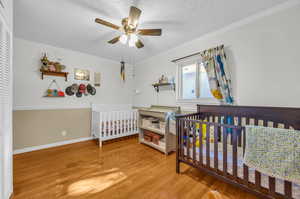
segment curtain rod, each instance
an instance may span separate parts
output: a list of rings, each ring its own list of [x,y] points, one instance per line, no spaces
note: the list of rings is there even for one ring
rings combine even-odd
[[[223,49],[224,47],[224,45],[222,45],[212,48],[202,51],[188,55],[183,57],[172,60],[171,62],[176,62],[180,60],[184,59],[198,55],[202,55],[201,54],[206,52],[207,51],[211,50],[220,49],[218,48]]]

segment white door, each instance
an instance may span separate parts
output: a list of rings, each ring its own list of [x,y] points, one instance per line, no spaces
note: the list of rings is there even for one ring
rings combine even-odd
[[[0,16],[0,198],[8,198],[12,191],[12,142],[12,71],[12,35],[3,17],[4,16]]]

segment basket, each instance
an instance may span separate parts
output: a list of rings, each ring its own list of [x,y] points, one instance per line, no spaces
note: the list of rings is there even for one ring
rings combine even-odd
[[[152,142],[155,144],[159,145],[159,141],[163,136],[152,132],[147,130],[145,130],[144,133],[144,140],[146,136],[147,140],[148,139],[147,141],[151,139],[151,143]]]
[[[152,142],[152,137],[147,135],[144,135],[144,140],[149,141],[147,142]]]

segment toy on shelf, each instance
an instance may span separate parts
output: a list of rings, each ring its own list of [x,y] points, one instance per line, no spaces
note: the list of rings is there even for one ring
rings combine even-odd
[[[169,83],[168,80],[168,78],[166,76],[162,75],[159,79],[159,83],[162,84]]]
[[[44,75],[57,76],[61,77],[65,77],[65,81],[67,81],[68,72],[62,72],[66,67],[60,63],[59,62],[55,62],[49,61],[49,60],[45,53],[41,60],[42,64],[42,65],[40,69],[41,75],[41,79],[44,79]]]
[[[159,79],[157,83],[152,84],[152,85],[157,93],[158,91],[159,93],[160,87],[162,87],[169,86],[171,89],[175,91],[175,83],[173,77],[170,78],[170,79],[163,75],[159,78]]]
[[[42,63],[41,70],[45,71],[56,72],[62,72],[66,67],[60,63],[59,62],[55,62],[49,61],[48,57],[47,57],[46,53],[45,53],[41,60]]]

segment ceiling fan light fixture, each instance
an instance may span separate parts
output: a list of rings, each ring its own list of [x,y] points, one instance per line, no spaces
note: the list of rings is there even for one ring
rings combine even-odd
[[[130,36],[129,41],[128,43],[129,47],[134,47],[136,42],[137,42],[139,38],[138,37],[136,34],[133,33],[128,36]]]
[[[134,43],[131,39],[128,44],[130,48],[131,47],[135,47],[135,41]]]
[[[128,36],[125,34],[124,34],[120,37],[120,41],[122,44],[126,44],[128,39]]]
[[[136,43],[138,40],[138,36],[136,34],[132,33],[131,35],[130,33],[130,38],[128,43],[129,47],[135,47]]]
[[[134,6],[130,6],[129,16],[122,19],[121,24],[123,25],[119,26],[104,20],[97,18],[96,17],[95,22],[119,31],[121,35],[112,39],[107,43],[111,44],[115,44],[118,42],[122,43],[123,45],[127,45],[131,47],[135,46],[139,49],[144,47],[144,43],[140,40],[140,36],[161,36],[162,34],[162,30],[160,29],[138,29],[139,20],[142,12],[140,9]]]
[[[130,36],[130,41],[133,41],[131,42],[136,43],[138,40],[138,36],[134,33],[133,32]]]

